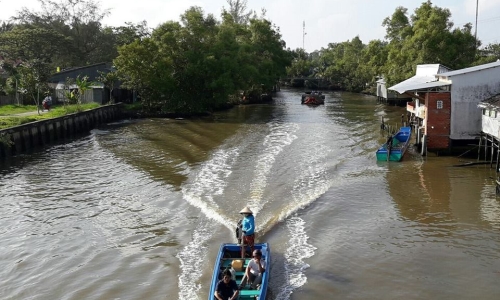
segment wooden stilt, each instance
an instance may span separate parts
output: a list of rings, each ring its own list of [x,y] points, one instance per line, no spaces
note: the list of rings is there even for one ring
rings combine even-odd
[[[491,168],[493,164],[494,154],[494,140],[492,135],[491,138],[491,153],[490,164],[490,168]]]
[[[486,135],[484,138],[485,139],[484,144],[484,161],[488,160],[487,159],[487,154],[488,140]]]
[[[496,165],[495,170],[497,174],[499,171],[500,163],[499,159],[500,155],[500,148],[497,144],[497,150],[496,161]]]
[[[482,134],[481,134],[479,139],[478,152],[478,156],[477,161],[481,160],[480,159],[480,155],[482,143]]]

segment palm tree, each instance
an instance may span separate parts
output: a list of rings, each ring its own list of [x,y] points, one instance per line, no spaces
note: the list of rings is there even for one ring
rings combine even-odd
[[[86,91],[91,89],[91,87],[93,83],[89,81],[88,80],[88,76],[85,76],[82,78],[81,79],[79,74],[76,79],[76,84],[78,88],[77,106],[78,111],[81,111],[81,106],[82,100]]]

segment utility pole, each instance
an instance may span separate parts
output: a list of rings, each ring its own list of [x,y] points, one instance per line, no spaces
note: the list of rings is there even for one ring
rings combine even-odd
[[[476,13],[475,28],[475,32],[476,48],[477,46],[477,30],[478,14],[478,4],[479,0],[477,0],[476,3]]]
[[[305,31],[305,21],[303,21],[303,49],[305,52],[305,36],[307,33]]]

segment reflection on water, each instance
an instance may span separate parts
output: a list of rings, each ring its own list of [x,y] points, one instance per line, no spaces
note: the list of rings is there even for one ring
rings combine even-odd
[[[494,173],[486,165],[455,169],[458,159],[450,157],[421,157],[411,148],[401,163],[376,162],[375,151],[385,139],[379,128],[381,117],[393,126],[400,118],[403,108],[380,105],[371,96],[334,92],[327,94],[325,105],[314,107],[299,104],[302,91],[284,90],[271,104],[240,106],[207,118],[189,119],[147,119],[109,124],[80,139],[54,146],[41,153],[18,157],[0,164],[0,239],[0,268],[2,299],[206,299],[215,256],[221,243],[235,241],[233,228],[240,216],[236,213],[248,204],[255,212],[258,230],[257,240],[270,242],[273,254],[270,291],[273,299],[496,299],[500,293],[497,282],[500,269],[500,204],[494,192]]]

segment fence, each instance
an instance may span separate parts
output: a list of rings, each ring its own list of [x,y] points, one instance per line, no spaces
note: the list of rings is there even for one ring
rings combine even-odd
[[[7,96],[0,95],[0,105],[22,105],[24,104],[24,100],[22,95],[19,94],[18,96],[18,100],[17,100],[15,95],[5,95]]]

